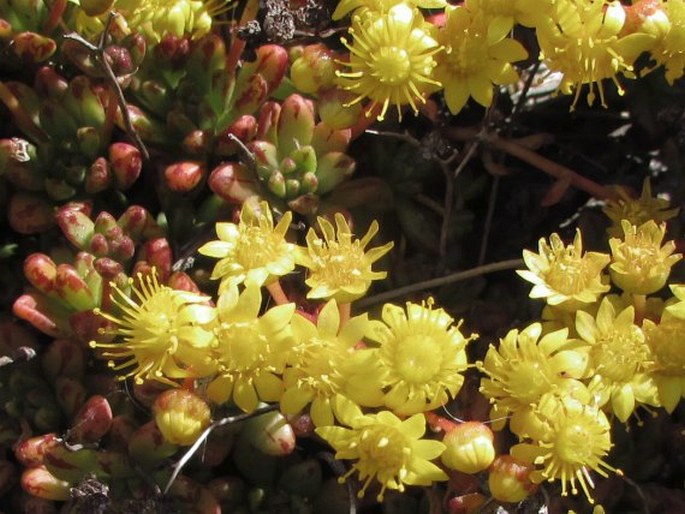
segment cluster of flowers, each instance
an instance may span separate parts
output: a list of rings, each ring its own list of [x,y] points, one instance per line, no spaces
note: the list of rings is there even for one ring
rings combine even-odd
[[[518,72],[512,64],[527,58],[528,52],[511,34],[516,24],[535,29],[542,62],[552,72],[561,73],[560,92],[574,95],[573,107],[579,99],[582,85],[590,84],[587,100],[590,105],[595,101],[595,86],[602,105],[606,107],[602,79],[611,79],[622,93],[617,76],[634,78],[633,65],[642,52],[650,52],[656,66],[665,66],[668,83],[683,75],[685,54],[680,43],[685,25],[685,5],[682,0],[642,0],[627,6],[618,1],[574,0],[467,0],[458,6],[448,5],[445,0],[341,0],[333,16],[338,20],[352,12],[351,41],[343,38],[343,43],[351,53],[343,71],[338,71],[338,85],[354,94],[351,104],[369,98],[374,113],[383,118],[389,105],[395,105],[400,115],[403,106],[409,105],[416,112],[427,96],[443,88],[448,109],[454,114],[458,113],[470,97],[487,108],[493,101],[493,85],[509,85],[519,80]],[[425,19],[419,8],[444,10]]]
[[[653,295],[666,286],[672,266],[682,258],[672,241],[662,244],[666,228],[664,220],[675,215],[675,210],[665,210],[666,201],[652,196],[647,182],[640,200],[631,200],[626,196],[607,204],[605,211],[615,224],[610,228],[609,253],[583,252],[580,230],[571,244],[565,245],[557,234],[540,241],[538,254],[524,250],[524,259],[529,269],[518,273],[535,285],[529,296],[546,300],[542,322],[509,332],[496,349],[492,344],[480,367],[486,376],[481,383],[481,391],[492,401],[492,419],[509,419],[509,428],[521,441],[509,451],[516,459],[539,466],[530,476],[533,482],[561,479],[563,495],[569,484],[574,494],[578,483],[589,499],[593,484],[589,471],[593,470],[603,476],[609,471],[617,471],[604,460],[611,448],[610,417],[626,423],[638,408],[662,407],[670,414],[685,393],[685,348],[682,343],[685,332],[685,288],[672,284],[673,297],[665,301]]]
[[[467,364],[465,348],[469,340],[444,310],[433,308],[432,303],[383,306],[382,320],[371,320],[366,313],[350,317],[350,302],[364,295],[373,280],[384,278],[386,273],[372,270],[372,265],[392,248],[392,242],[372,249],[365,248],[379,229],[375,221],[362,239],[355,239],[345,218],[336,213],[335,226],[322,217],[318,220],[321,236],[310,228],[303,248],[285,239],[293,216],[287,211],[275,225],[267,202],[245,202],[238,223],[220,222],[216,227],[218,239],[201,246],[200,253],[219,259],[211,277],[221,280],[216,305],[206,296],[161,285],[154,274],[129,280],[130,292],[113,285],[112,303],[115,309],[109,312],[96,311],[111,324],[101,334],[117,340],[93,341],[90,345],[110,360],[109,366],[140,383],[151,379],[176,387],[182,379],[197,397],[216,406],[230,404],[250,413],[262,402],[279,402],[283,414],[296,415],[308,406],[316,432],[336,449],[340,458],[356,460],[351,473],[357,469],[364,483],[360,496],[375,478],[381,483],[380,499],[386,488],[403,490],[404,484],[429,485],[434,481],[447,479],[446,473],[430,461],[444,452],[444,443],[422,438],[426,428],[424,413],[442,405],[459,392]],[[165,410],[156,418],[161,431],[175,444],[191,444],[209,424],[209,409],[191,410],[182,405],[172,417]],[[316,315],[297,312],[280,285],[279,277],[293,272],[297,264],[307,269],[308,299],[327,301]],[[264,286],[278,304],[262,313]],[[376,408],[374,414],[364,414],[359,406]]]

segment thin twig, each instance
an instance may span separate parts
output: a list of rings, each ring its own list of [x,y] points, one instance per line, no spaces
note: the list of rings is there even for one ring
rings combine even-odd
[[[120,85],[105,55],[106,44],[111,25],[117,13],[111,12],[104,28],[100,35],[97,46],[92,44],[77,33],[73,32],[69,34],[65,34],[63,38],[77,42],[86,48],[91,52],[96,63],[104,73],[108,83],[115,93],[119,107],[127,132],[138,148],[145,160],[149,160],[149,153],[141,138],[132,123],[129,113],[127,103]]]
[[[235,423],[278,409],[278,404],[273,404],[256,410],[252,412],[238,415],[225,417],[218,420],[209,425],[175,465],[173,466],[171,475],[164,489],[163,494],[167,494],[173,483],[183,468],[208,437],[214,429],[228,424]]]
[[[644,514],[650,514],[650,510],[649,508],[647,499],[644,493],[638,484],[631,479],[627,477],[622,473],[620,472],[619,477],[635,489],[642,502],[643,510]]]
[[[355,308],[365,308],[369,306],[399,297],[420,291],[437,287],[465,280],[489,273],[522,267],[524,263],[522,259],[515,259],[511,260],[503,261],[488,264],[467,270],[445,275],[445,276],[419,282],[362,299],[355,303]]]

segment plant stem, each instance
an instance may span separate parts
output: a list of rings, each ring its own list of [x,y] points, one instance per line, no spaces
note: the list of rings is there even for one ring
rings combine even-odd
[[[276,281],[266,286],[266,287],[273,299],[277,305],[282,305],[290,303],[290,301],[283,289],[279,280]]]
[[[524,263],[522,259],[514,259],[500,262],[491,263],[467,270],[454,273],[441,277],[411,284],[406,286],[362,299],[356,302],[355,306],[364,308],[372,305],[420,291],[437,287],[465,280],[489,273],[522,267]]]

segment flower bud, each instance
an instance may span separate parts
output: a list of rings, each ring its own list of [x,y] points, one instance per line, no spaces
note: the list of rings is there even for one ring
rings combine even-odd
[[[441,455],[441,459],[444,465],[451,469],[470,474],[477,473],[488,468],[495,458],[495,449],[493,443],[494,437],[492,431],[485,424],[475,421],[471,421],[458,424],[444,435],[443,442],[447,447]]]
[[[55,216],[56,220],[65,236],[69,239],[70,242],[80,249],[87,248],[90,240],[94,232],[94,223],[90,218],[88,214],[83,212],[79,205],[70,203],[59,208]]]
[[[36,63],[44,61],[53,55],[57,47],[55,41],[48,37],[35,33],[26,31],[15,35],[10,46],[19,58],[29,63]]]
[[[172,191],[183,193],[188,192],[195,188],[201,181],[205,172],[204,163],[197,161],[181,161],[165,167],[164,175],[168,186]]]
[[[303,93],[308,94],[313,94],[322,89],[329,89],[333,87],[335,82],[336,77],[335,72],[338,67],[335,62],[335,55],[331,50],[321,43],[305,46],[302,53],[292,64],[290,69],[291,79],[296,88]]]
[[[209,425],[211,414],[209,407],[206,402],[196,395],[186,389],[170,389],[160,394],[153,404],[152,409],[156,424],[166,440],[172,443],[183,446],[191,445]]]
[[[44,456],[46,449],[52,445],[57,444],[58,439],[56,434],[49,433],[22,440],[14,446],[14,454],[17,460],[25,467],[36,467],[44,464]]]
[[[69,438],[70,442],[81,443],[96,443],[107,434],[111,427],[112,419],[112,411],[108,401],[103,397],[99,395],[92,395],[81,408],[74,418],[72,426],[69,430]]]
[[[241,204],[248,198],[259,193],[259,185],[256,180],[248,170],[243,165],[236,163],[225,163],[218,166],[212,170],[208,180],[209,188],[217,195],[228,202],[236,204]]]
[[[112,174],[109,162],[103,157],[98,157],[91,165],[87,171],[86,174],[84,187],[87,194],[93,195],[105,190],[112,184]]]
[[[336,88],[322,93],[319,96],[317,104],[318,112],[321,119],[324,123],[333,129],[337,130],[350,128],[356,124],[363,115],[363,110],[360,103],[349,105],[351,101],[355,99],[355,95],[347,91],[341,90]]]
[[[503,502],[516,503],[521,501],[531,494],[537,489],[537,485],[531,482],[529,477],[534,468],[533,466],[522,462],[510,455],[500,455],[492,463],[488,480],[491,495],[497,500]]]
[[[246,437],[250,444],[264,453],[268,455],[279,456],[289,455],[295,448],[296,438],[292,427],[281,413],[276,411],[272,411],[252,418],[246,421],[244,426],[241,432],[241,436]]]
[[[67,481],[58,479],[43,466],[26,469],[22,474],[21,479],[21,485],[24,491],[31,495],[42,499],[58,501],[67,501],[70,497],[71,484]]]
[[[241,116],[217,136],[214,149],[217,154],[221,156],[227,156],[235,154],[238,150],[237,144],[227,137],[231,135],[246,144],[255,138],[257,131],[257,121],[254,116],[250,115]]]
[[[278,146],[280,155],[288,155],[301,147],[310,143],[312,138],[315,125],[313,104],[300,95],[294,94],[288,97],[283,101],[281,111],[278,122]]]
[[[137,67],[128,49],[122,46],[116,45],[111,45],[104,49],[104,53],[105,57],[110,65],[115,76],[119,77],[128,75],[134,72]]]
[[[249,114],[254,112],[262,103],[267,98],[268,92],[268,87],[267,83],[262,76],[258,74],[253,74],[247,79],[241,89],[236,91],[236,98],[234,102],[234,108],[238,114]],[[244,68],[241,73],[245,73]]]
[[[257,59],[254,64],[255,70],[264,78],[269,91],[274,91],[280,84],[285,74],[289,62],[287,52],[283,47],[273,44],[266,44],[256,49]]]
[[[142,157],[140,151],[134,146],[127,143],[119,142],[110,145],[108,153],[111,166],[117,186],[120,190],[125,190],[132,186],[138,178],[142,169]]]
[[[55,281],[57,273],[57,266],[47,255],[40,253],[33,253],[26,258],[23,269],[26,279],[37,289],[42,293],[49,294],[55,290]]]

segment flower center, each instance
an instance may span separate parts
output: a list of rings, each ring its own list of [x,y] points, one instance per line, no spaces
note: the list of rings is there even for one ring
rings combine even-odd
[[[594,451],[594,440],[593,435],[589,429],[583,423],[577,422],[563,427],[557,434],[555,448],[560,459],[568,463],[581,465],[586,464],[593,455]]]
[[[263,227],[257,227],[253,226],[245,229],[239,238],[236,250],[236,260],[245,267],[250,268],[259,268],[274,260],[274,257],[282,241],[265,231]]]
[[[411,64],[407,50],[390,45],[390,47],[380,47],[377,57],[374,55],[373,75],[382,83],[390,85],[395,85],[406,81],[410,74]]]
[[[222,323],[217,330],[218,347],[221,354],[221,362],[230,371],[235,371],[239,372],[254,369],[262,364],[268,351],[268,341],[258,330],[255,323],[245,322],[238,322],[234,323]]]
[[[404,337],[399,340],[394,355],[396,370],[401,377],[408,382],[412,382],[421,384],[432,380],[441,368],[442,363],[440,347],[439,343],[432,337],[422,334],[417,334]]]
[[[581,292],[587,287],[589,281],[595,278],[594,274],[590,274],[586,268],[585,263],[581,261],[575,256],[567,255],[559,258],[560,259],[551,264],[550,268],[545,277],[546,280],[552,288],[564,294],[571,295]]]
[[[525,361],[517,363],[510,373],[507,382],[507,390],[512,397],[516,398],[525,403],[535,403],[542,395],[550,390],[550,382],[548,379],[548,372],[540,362],[534,361]]]
[[[629,382],[637,371],[640,364],[646,360],[647,352],[638,327],[632,326],[626,330],[616,331],[608,334],[594,345],[591,351],[591,358],[596,364],[596,369],[598,373],[607,378],[616,382]]]
[[[385,476],[396,476],[405,464],[405,459],[409,456],[410,450],[405,437],[394,428],[387,426],[374,426],[364,430],[360,438],[360,444],[359,448],[360,460],[373,463],[377,469],[382,470]]]

